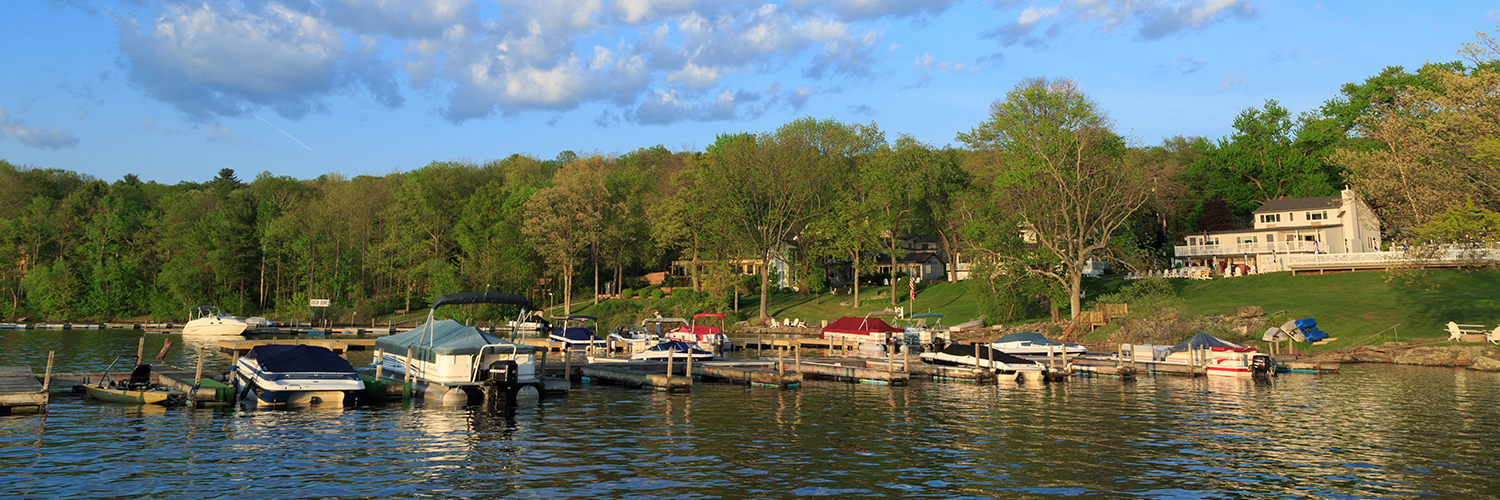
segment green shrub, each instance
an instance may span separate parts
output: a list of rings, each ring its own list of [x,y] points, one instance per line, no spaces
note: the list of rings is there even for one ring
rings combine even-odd
[[[620,298],[630,298],[634,296],[635,292],[632,288],[625,288],[620,291]]]
[[[650,290],[650,294],[651,298],[656,299],[660,299],[664,296],[664,292],[661,289],[658,288]]]

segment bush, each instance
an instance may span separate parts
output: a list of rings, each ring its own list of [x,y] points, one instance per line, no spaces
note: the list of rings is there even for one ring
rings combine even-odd
[[[625,288],[620,291],[620,298],[630,298],[634,296],[635,292],[632,288]]]
[[[658,288],[650,290],[650,294],[651,298],[656,299],[660,299],[664,296],[664,292],[661,289]]]

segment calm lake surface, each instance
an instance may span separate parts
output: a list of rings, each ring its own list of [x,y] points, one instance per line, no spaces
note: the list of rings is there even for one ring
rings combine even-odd
[[[1077,379],[1062,383],[1000,386],[916,381],[906,387],[815,381],[793,390],[700,383],[685,395],[583,383],[568,396],[496,409],[400,403],[329,410],[248,410],[109,405],[55,393],[50,413],[0,417],[0,498],[787,498],[791,497],[866,498],[1495,498],[1500,492],[1500,375],[1441,368],[1347,365],[1341,375],[1284,374],[1267,384],[1216,378]],[[135,355],[139,331],[0,331],[0,366],[29,365],[40,374],[49,349],[57,351],[57,372],[102,371],[117,354]],[[176,345],[164,361],[190,369],[197,358],[178,335],[146,335],[148,359],[170,338]],[[205,361],[210,370],[227,368],[230,359],[209,349]],[[356,366],[368,362],[369,353],[352,352]]]

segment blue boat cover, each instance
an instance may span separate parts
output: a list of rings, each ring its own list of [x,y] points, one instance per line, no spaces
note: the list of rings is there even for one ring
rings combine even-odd
[[[530,354],[535,352],[535,347],[511,343],[482,331],[476,327],[463,324],[451,319],[447,319],[424,324],[406,332],[377,339],[376,346],[390,353],[404,355],[408,347],[412,347],[413,355],[421,359],[432,359],[431,354],[448,355],[477,354],[484,345],[505,344],[515,348],[517,354]],[[427,330],[431,326],[430,338]]]
[[[555,339],[559,337],[568,341],[579,342],[589,342],[601,340],[586,328],[582,327],[557,327],[551,336]]]
[[[274,373],[355,373],[355,370],[347,360],[325,347],[305,345],[260,345],[252,348],[245,357],[257,360],[263,372]]]
[[[1172,352],[1185,351],[1195,348],[1210,348],[1243,349],[1243,347],[1223,340],[1203,332],[1200,332],[1186,341],[1167,349]]]
[[[1295,322],[1298,329],[1306,330],[1313,327],[1317,325],[1315,319],[1311,318],[1303,318],[1305,319],[1300,319]]]
[[[677,353],[686,353],[698,355],[701,354],[711,354],[710,352],[696,347],[686,342],[679,340],[668,340],[647,349],[647,351],[656,352],[670,351]]]

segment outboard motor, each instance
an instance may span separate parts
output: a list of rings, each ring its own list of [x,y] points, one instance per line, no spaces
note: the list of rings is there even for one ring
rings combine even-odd
[[[1261,376],[1271,374],[1273,369],[1271,356],[1266,355],[1252,355],[1250,366],[1252,375]]]
[[[508,388],[515,385],[518,381],[519,377],[519,368],[517,363],[512,360],[502,360],[491,363],[486,372],[486,381],[501,387]]]

